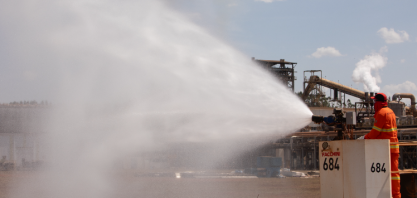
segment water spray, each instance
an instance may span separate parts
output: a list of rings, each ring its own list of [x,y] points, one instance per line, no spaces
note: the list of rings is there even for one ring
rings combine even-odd
[[[0,60],[2,66],[38,71],[39,75],[34,83],[53,85],[53,89],[45,91],[43,86],[37,86],[39,92],[50,93],[42,97],[55,102],[54,108],[44,125],[43,150],[47,164],[46,171],[33,188],[23,185],[15,192],[17,197],[29,197],[37,189],[41,189],[50,197],[105,197],[112,194],[112,186],[117,185],[109,173],[121,161],[132,156],[142,156],[146,152],[151,154],[170,150],[170,144],[205,143],[212,145],[216,152],[201,153],[190,161],[195,164],[214,163],[238,155],[244,149],[253,148],[266,143],[253,138],[264,138],[292,133],[310,122],[311,112],[295,94],[291,92],[272,75],[258,66],[248,57],[214,37],[179,13],[167,7],[163,1],[129,1],[125,2],[103,1],[62,1],[52,2],[43,0],[34,2],[8,2],[0,8],[0,23],[4,40],[8,41],[10,49],[23,49],[9,52],[16,59]],[[255,143],[251,145],[241,144],[240,139],[248,139]]]

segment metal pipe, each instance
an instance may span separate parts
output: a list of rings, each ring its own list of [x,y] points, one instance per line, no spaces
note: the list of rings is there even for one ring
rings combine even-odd
[[[319,115],[312,115],[312,121],[318,124],[323,122],[324,121],[324,117]]]
[[[337,88],[339,92],[340,91],[348,94],[359,98],[362,99],[364,98],[364,92],[352,88],[329,80],[325,79],[322,78],[321,81],[323,86],[331,88]]]
[[[395,101],[399,98],[409,98],[411,101],[411,109],[413,112],[413,116],[416,117],[417,117],[416,104],[415,100],[415,96],[413,94],[409,93],[396,93],[392,96],[392,100]]]

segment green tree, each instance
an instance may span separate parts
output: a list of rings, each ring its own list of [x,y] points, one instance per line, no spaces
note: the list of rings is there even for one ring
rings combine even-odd
[[[347,103],[349,109],[350,108],[354,108],[355,107],[354,103],[353,105],[350,99],[348,99],[347,101],[348,105]]]
[[[305,104],[310,107],[328,107],[335,106],[334,102],[331,101],[331,97],[326,97],[322,95],[317,95],[309,94],[304,101]],[[301,91],[299,92],[297,92],[296,95],[298,95],[302,100],[303,94],[303,92]]]

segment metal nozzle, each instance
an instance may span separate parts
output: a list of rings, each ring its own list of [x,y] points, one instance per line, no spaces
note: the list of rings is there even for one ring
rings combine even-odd
[[[324,121],[324,117],[319,115],[313,115],[312,117],[312,121],[316,123],[322,123]]]

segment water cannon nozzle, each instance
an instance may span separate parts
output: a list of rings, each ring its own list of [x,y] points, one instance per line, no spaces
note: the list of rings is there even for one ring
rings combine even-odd
[[[316,123],[322,123],[324,121],[324,117],[319,115],[313,115],[312,117],[312,121]]]

